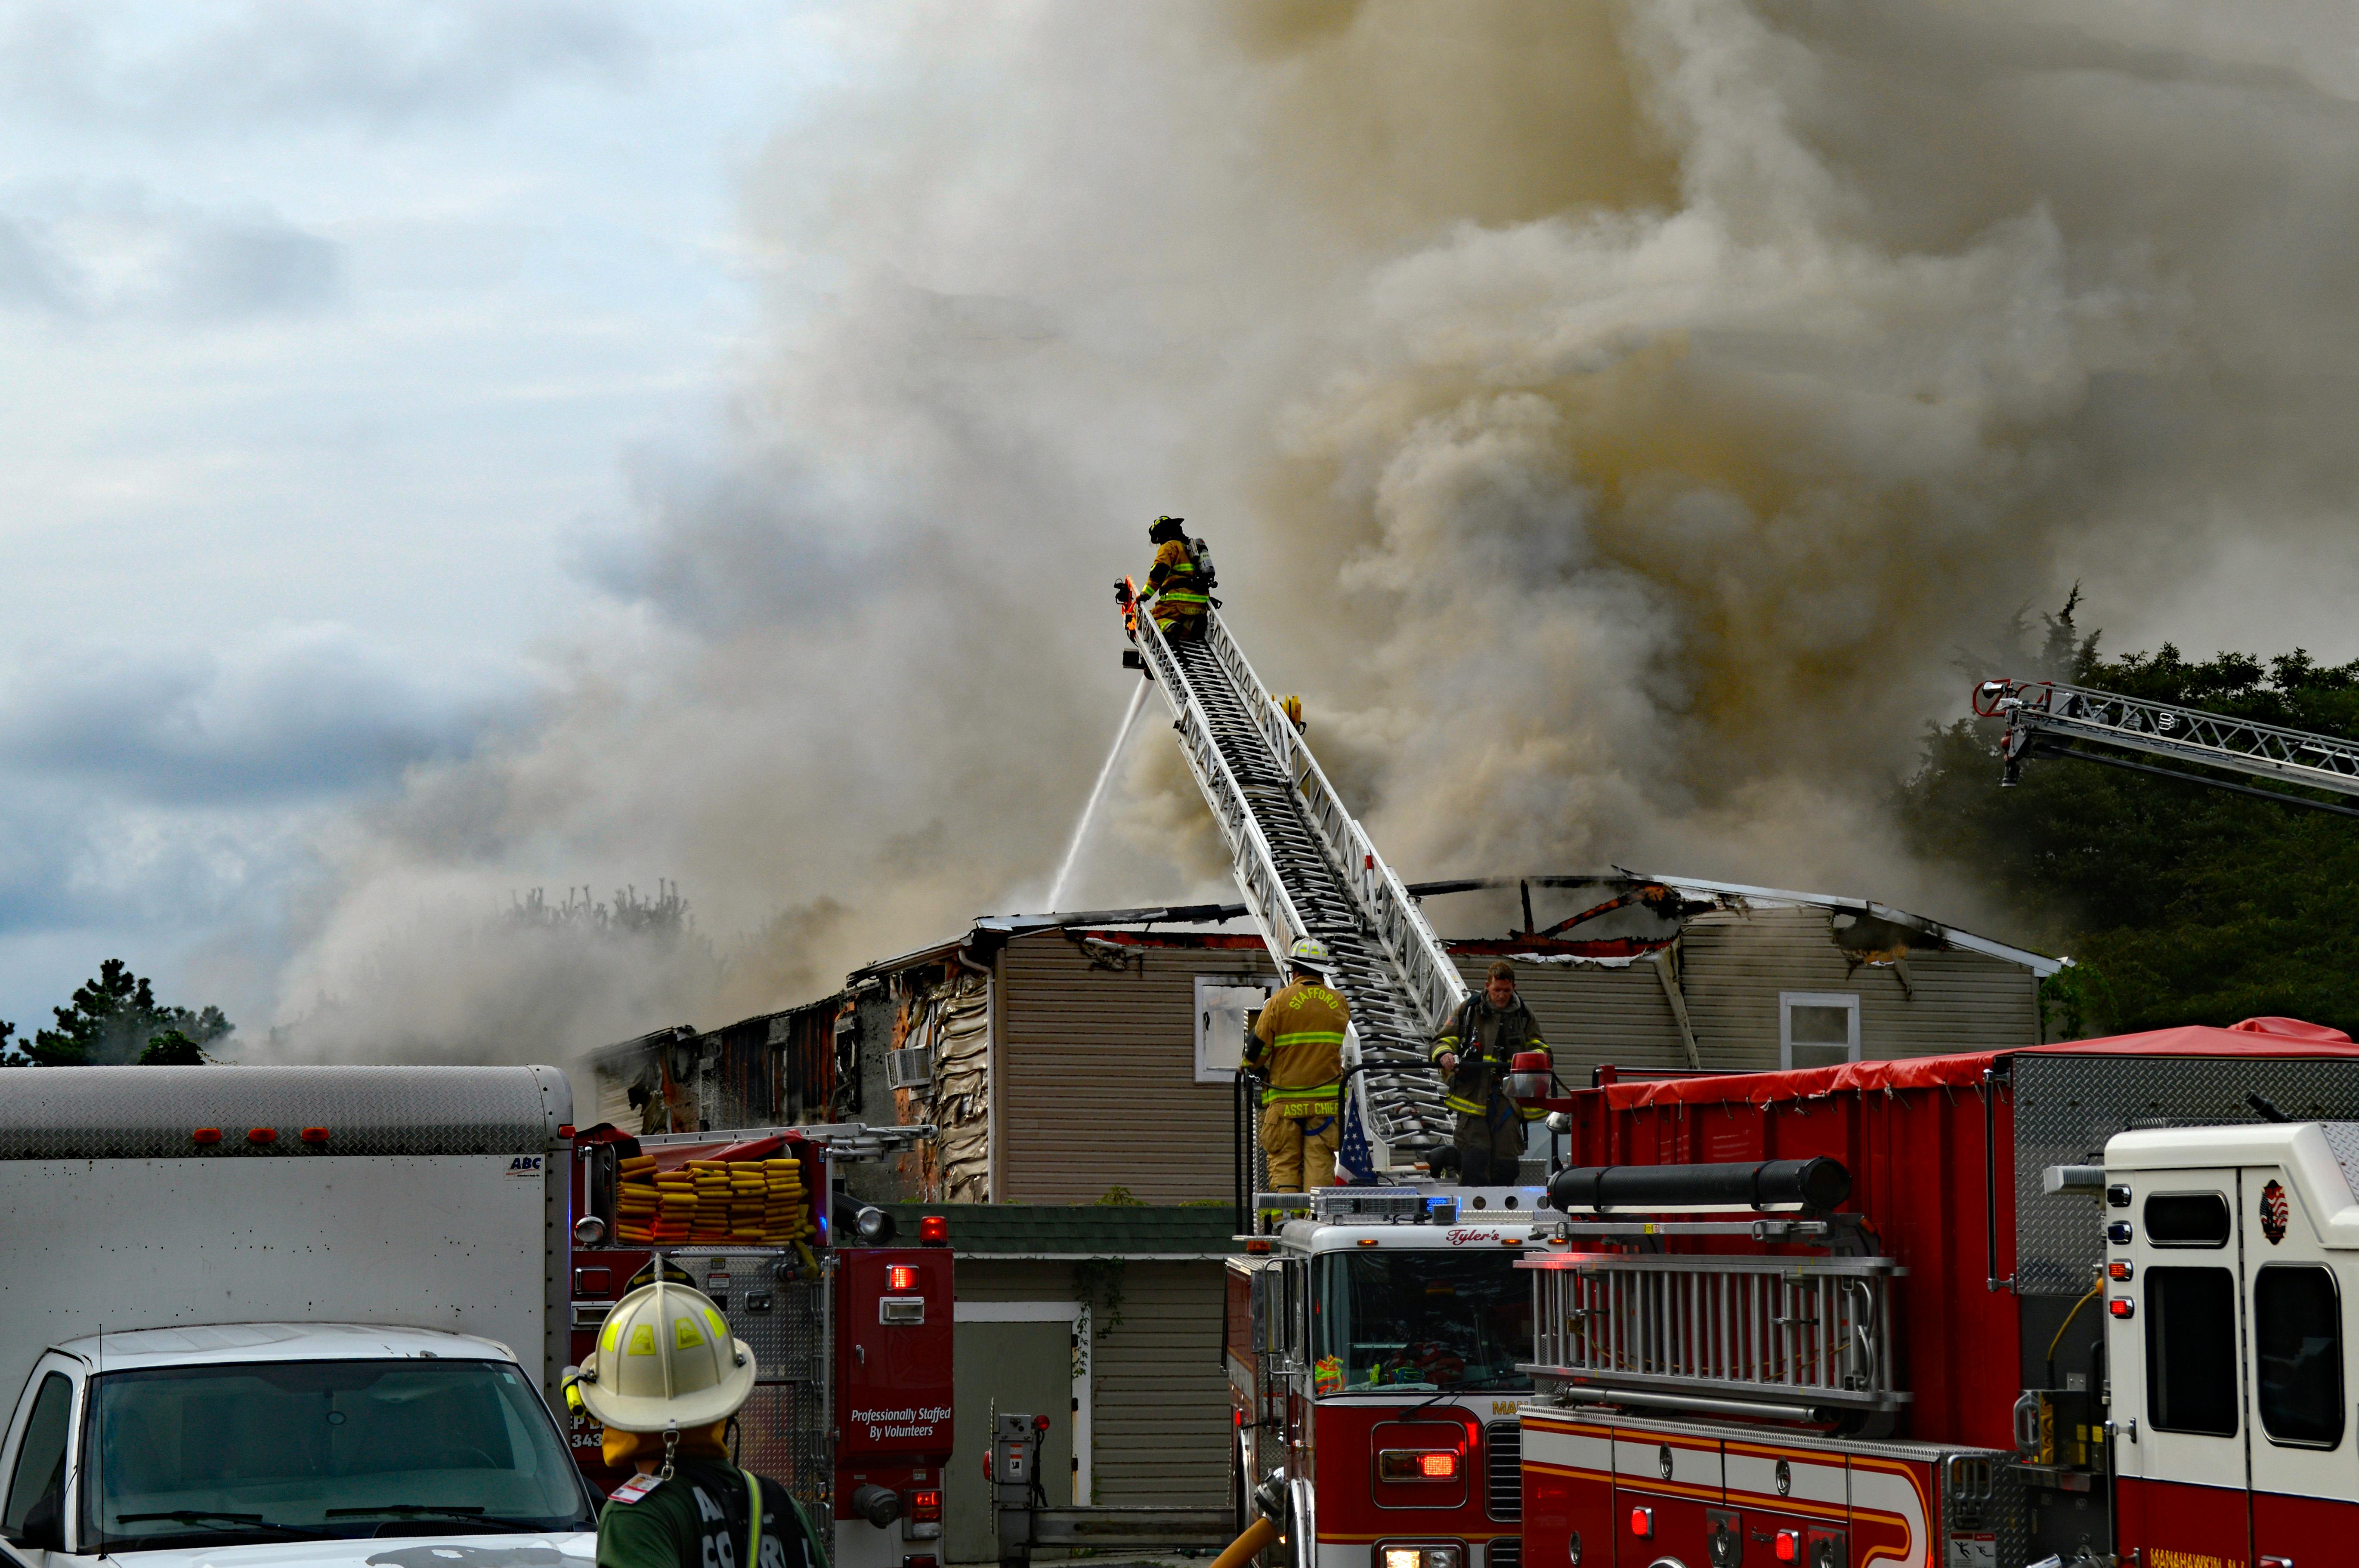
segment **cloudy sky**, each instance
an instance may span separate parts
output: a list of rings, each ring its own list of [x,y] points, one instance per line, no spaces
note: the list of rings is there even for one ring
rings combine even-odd
[[[570,1],[158,4],[0,5],[0,470],[9,476],[0,546],[0,1015],[27,1030],[104,956],[171,977],[225,932],[266,968],[269,933],[307,882],[321,824],[529,708],[549,648],[612,611],[582,567],[633,515],[635,474],[692,453],[708,438],[726,363],[747,331],[753,275],[735,211],[743,169],[841,55],[825,26],[779,4],[596,5]]]
[[[298,1054],[554,1057],[672,1021],[711,1024],[815,996],[853,965],[942,935],[972,912],[1037,907],[1125,698],[1104,585],[1141,564],[1141,522],[1182,511],[1218,540],[1230,615],[1276,689],[1304,693],[1329,772],[1409,877],[1632,865],[1881,897],[1972,925],[1989,916],[1897,850],[1881,806],[1926,721],[1962,709],[1956,654],[2081,582],[2108,645],[2359,654],[2359,12],[2339,0],[2223,9],[2194,0],[1242,0],[657,4],[654,0],[161,1],[0,5],[0,1016],[28,1031],[108,956]],[[1172,747],[1139,742],[1075,885],[1080,905],[1221,894],[1227,872]],[[618,951],[485,925],[515,893],[679,881],[701,917],[696,941]]]

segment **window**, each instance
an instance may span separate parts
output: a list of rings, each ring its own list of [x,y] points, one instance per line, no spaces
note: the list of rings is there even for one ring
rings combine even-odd
[[[538,1392],[510,1365],[447,1359],[314,1361],[175,1367],[110,1373],[97,1380],[85,1444],[92,1483],[82,1487],[83,1540],[115,1548],[202,1547],[253,1540],[374,1535],[412,1506],[480,1518],[485,1529],[532,1532],[592,1529],[577,1473]]]
[[[1408,1249],[1393,1251],[1321,1254],[1313,1312],[1316,1391],[1506,1390],[1529,1388],[1529,1377],[1516,1368],[1532,1355],[1532,1292],[1528,1275],[1516,1270],[1514,1252],[1452,1253]]]
[[[2258,1270],[2253,1290],[2259,1418],[2269,1439],[2281,1444],[2333,1448],[2339,1446],[2343,1430],[2340,1299],[2332,1270],[2320,1266],[2271,1264]]]
[[[1246,976],[1194,976],[1195,1027],[1194,1082],[1229,1084],[1241,1065],[1244,1039],[1250,1017],[1261,1008],[1274,989],[1275,982],[1262,982]]]
[[[13,1539],[20,1535],[30,1512],[43,1496],[61,1491],[71,1397],[71,1381],[62,1374],[52,1372],[44,1379],[28,1415],[19,1448],[4,1514],[0,1512],[0,1532]]]
[[[1780,992],[1780,1065],[1787,1068],[1808,1068],[1837,1065],[1860,1060],[1859,997],[1852,993]]]
[[[2151,1246],[2172,1248],[2218,1248],[2225,1246],[2230,1237],[2229,1207],[2224,1197],[2217,1194],[2165,1194],[2149,1196],[2143,1206],[2146,1238]]]
[[[2217,1268],[2163,1267],[2147,1270],[2144,1282],[2148,1420],[2156,1429],[2230,1438],[2239,1432],[2235,1292],[2232,1271]]]

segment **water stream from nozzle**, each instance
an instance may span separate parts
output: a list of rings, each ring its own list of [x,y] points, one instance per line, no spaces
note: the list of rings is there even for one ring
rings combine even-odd
[[[1082,850],[1089,830],[1144,700],[1147,686],[1144,679],[1137,682],[1116,737],[1097,778],[1049,890],[1045,913],[1058,912],[1060,902]]]

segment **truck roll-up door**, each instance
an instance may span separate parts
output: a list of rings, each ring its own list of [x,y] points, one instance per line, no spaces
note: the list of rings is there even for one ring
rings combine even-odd
[[[2103,1213],[2107,1234],[2102,1294],[2108,1314],[2107,1354],[2118,1440],[2113,1447],[2119,1480],[2118,1537],[2122,1547],[2180,1552],[2190,1562],[2247,1563],[2250,1540],[2244,1314],[2243,1216],[2240,1173],[2234,1169],[2142,1172],[2114,1181]]]

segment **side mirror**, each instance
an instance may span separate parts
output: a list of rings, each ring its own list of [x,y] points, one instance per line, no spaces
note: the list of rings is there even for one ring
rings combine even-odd
[[[61,1494],[58,1489],[46,1492],[34,1503],[26,1519],[16,1543],[30,1549],[61,1552],[65,1550],[62,1528]]]

